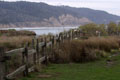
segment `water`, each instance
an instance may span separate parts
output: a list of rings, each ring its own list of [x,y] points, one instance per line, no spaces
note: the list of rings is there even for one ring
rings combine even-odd
[[[70,30],[71,29],[78,28],[76,27],[36,27],[34,28],[24,27],[22,28],[0,28],[0,30],[6,30],[10,29],[23,30],[33,31],[38,35],[47,34],[52,33],[53,34],[57,34],[61,32]]]

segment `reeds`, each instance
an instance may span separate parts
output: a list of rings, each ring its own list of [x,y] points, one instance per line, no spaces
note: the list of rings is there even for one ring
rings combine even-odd
[[[32,37],[28,36],[10,36],[12,37],[5,36],[1,36],[0,39],[0,46],[4,47],[8,50],[17,48],[21,47],[25,47],[24,46],[27,42],[31,43],[32,41]]]
[[[59,62],[57,63],[62,62],[62,63],[67,62],[82,62],[93,61],[101,58],[102,57],[106,57],[111,50],[114,49],[119,49],[120,45],[120,39],[116,37],[91,37],[91,38],[84,40],[74,40],[70,42],[66,41],[63,45],[62,43],[59,48],[54,48],[56,49],[55,51],[55,55],[57,55],[53,58],[55,59],[54,62]]]

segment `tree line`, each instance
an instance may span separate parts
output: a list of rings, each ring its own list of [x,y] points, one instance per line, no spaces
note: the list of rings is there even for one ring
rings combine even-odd
[[[92,23],[81,26],[78,28],[82,31],[81,32],[90,36],[98,36],[96,35],[103,36],[109,36],[120,35],[120,23],[116,24],[115,22],[111,22],[108,24],[98,24]]]

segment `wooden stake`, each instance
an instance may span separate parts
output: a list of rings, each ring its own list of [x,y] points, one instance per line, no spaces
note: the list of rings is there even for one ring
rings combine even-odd
[[[4,60],[5,57],[4,48],[1,48],[0,46],[0,80],[5,80],[5,73],[6,75],[5,68],[5,58]]]

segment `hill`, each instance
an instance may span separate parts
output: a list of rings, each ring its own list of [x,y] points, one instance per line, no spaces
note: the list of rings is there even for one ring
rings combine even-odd
[[[99,24],[102,23],[107,23],[111,21],[115,21],[115,22],[120,20],[120,16],[113,15],[108,13],[104,11],[94,10],[87,8],[77,8],[66,6],[52,6],[44,3],[26,2],[22,1],[16,2],[6,2],[0,1],[0,27],[32,27],[49,26],[77,26],[83,24],[94,22]]]

